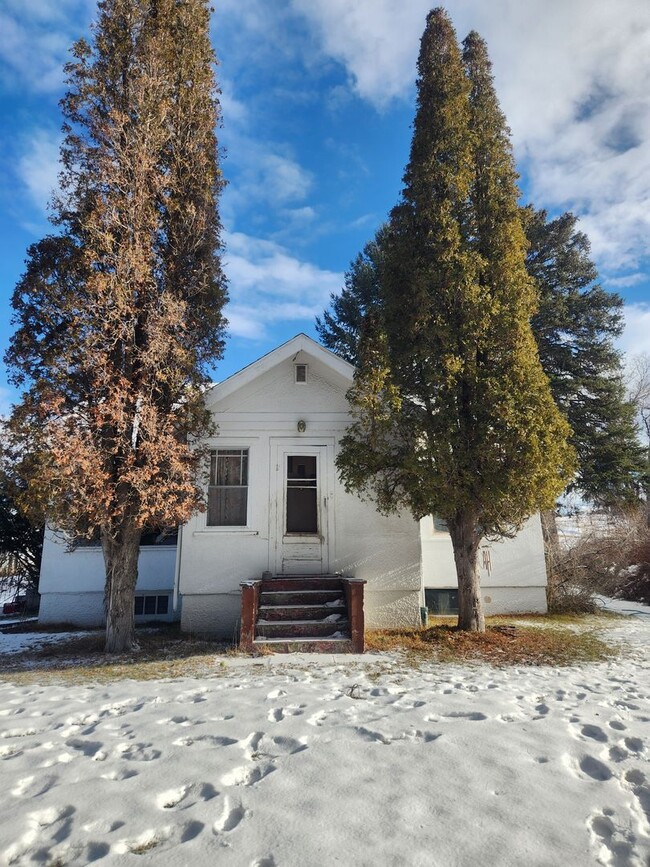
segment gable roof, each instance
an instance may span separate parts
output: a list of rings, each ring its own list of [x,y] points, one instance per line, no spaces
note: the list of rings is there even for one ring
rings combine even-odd
[[[223,381],[214,385],[206,396],[205,402],[208,407],[214,403],[226,397],[279,364],[294,356],[301,351],[321,362],[346,380],[352,383],[355,369],[352,365],[321,345],[304,333],[299,334],[272,350]]]

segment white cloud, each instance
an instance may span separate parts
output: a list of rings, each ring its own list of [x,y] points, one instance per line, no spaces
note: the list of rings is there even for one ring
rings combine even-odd
[[[251,339],[263,339],[267,332],[266,326],[279,322],[305,322],[310,328],[315,316],[320,314],[328,302],[330,293],[340,291],[343,280],[343,274],[322,269],[311,263],[297,259],[279,244],[240,233],[229,233],[226,239],[227,248],[223,266],[230,282],[231,303],[227,310],[231,333],[235,336]]]
[[[628,357],[644,353],[650,354],[650,303],[627,304],[624,311],[625,321],[625,329],[618,342],[619,347]]]
[[[287,208],[282,210],[281,215],[292,223],[292,227],[296,225],[301,226],[312,223],[316,218],[317,214],[315,209],[309,205],[297,208]]]
[[[346,0],[292,0],[293,8],[304,15],[314,28],[324,51],[342,63],[349,73],[352,88],[362,97],[381,107],[395,97],[402,96],[415,76],[415,61],[427,11],[430,7],[429,0],[411,0],[407,3],[397,0],[355,0],[354,4]]]
[[[516,155],[529,174],[534,204],[558,210],[571,209],[581,216],[600,267],[613,272],[635,268],[645,259],[650,222],[647,205],[650,193],[650,4],[645,0],[526,0],[493,0],[489,2],[450,0],[447,5],[461,39],[472,29],[477,29],[486,40],[494,66],[497,91],[512,130]],[[293,8],[304,15],[323,50],[343,64],[349,75],[350,88],[381,110],[394,98],[409,95],[415,76],[415,62],[430,0],[313,0],[292,0]]]
[[[3,0],[0,16],[0,78],[8,88],[19,90],[27,89],[39,92],[55,92],[61,89],[64,77],[62,68],[68,57],[68,51],[73,43],[87,32],[89,22],[96,9],[95,0],[28,0]]]
[[[621,277],[608,279],[607,281],[606,288],[616,290],[631,287],[643,283],[648,279],[646,274],[640,272],[636,272]]]
[[[45,213],[54,190],[58,188],[59,157],[60,135],[46,130],[36,130],[25,143],[24,150],[17,163],[17,172],[20,179],[28,191],[33,203],[40,210]]]
[[[266,192],[267,197],[280,203],[305,199],[312,185],[313,181],[311,174],[301,167],[298,163],[291,159],[277,154],[270,153],[263,156],[257,167],[259,181]]]
[[[225,165],[226,175],[234,172],[234,177],[225,190],[223,200],[223,212],[228,223],[233,224],[236,216],[240,216],[248,209],[259,212],[270,206],[275,211],[302,202],[312,189],[314,179],[311,173],[304,169],[287,151],[287,147],[275,142],[258,142],[245,133],[235,130],[227,139],[227,148],[232,157]]]
[[[246,104],[236,98],[234,94],[235,89],[233,83],[227,78],[221,75],[219,80],[220,92],[219,100],[221,105],[222,117],[224,124],[234,128],[243,124],[248,120],[249,116],[248,108]]]

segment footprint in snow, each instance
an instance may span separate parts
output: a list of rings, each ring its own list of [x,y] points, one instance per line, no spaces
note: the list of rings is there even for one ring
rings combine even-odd
[[[617,745],[610,748],[608,755],[611,760],[618,763],[623,761],[630,756],[627,750]]]
[[[603,729],[596,725],[584,725],[581,730],[581,734],[585,737],[592,739],[601,743],[606,743],[608,740],[608,736],[603,730]]]
[[[250,758],[255,758],[259,755],[274,758],[291,755],[303,751],[307,749],[307,745],[303,742],[290,737],[282,736],[270,736],[265,734],[257,740],[253,748],[253,752]]]
[[[430,743],[436,740],[443,735],[439,732],[424,731],[417,729],[410,729],[401,733],[395,740],[405,740],[415,742],[421,741],[425,743]]]
[[[116,751],[121,758],[131,761],[149,762],[159,758],[161,755],[161,751],[153,748],[151,743],[141,743],[131,744],[123,743],[116,746]]]
[[[221,777],[221,783],[226,786],[244,786],[249,787],[255,785],[278,768],[272,763],[267,761],[267,763],[250,766],[242,766],[235,768]]]
[[[443,715],[444,717],[452,719],[466,719],[470,721],[482,721],[487,719],[486,715],[480,712],[467,712],[455,711]]]
[[[612,773],[608,766],[591,755],[586,754],[579,760],[579,767],[582,772],[591,778],[596,781],[603,782],[612,778]]]
[[[43,794],[51,789],[58,782],[58,777],[54,775],[41,775],[37,776],[31,776],[23,778],[17,782],[16,786],[11,790],[11,794],[15,797],[33,798]]]
[[[641,813],[646,824],[650,827],[650,785],[646,783],[646,778],[642,771],[635,769],[631,769],[625,773],[625,781],[630,787],[634,795]]]
[[[94,758],[100,752],[103,746],[103,743],[99,741],[90,741],[79,738],[73,738],[67,740],[65,743],[66,746],[74,750],[82,753],[85,757]]]
[[[381,743],[387,745],[391,744],[391,739],[380,732],[370,730],[364,727],[357,727],[356,732],[363,740]]]
[[[179,746],[191,746],[196,743],[197,744],[206,743],[212,746],[217,746],[226,747],[240,743],[236,739],[224,736],[202,735],[198,736],[187,736],[174,740],[172,745]]]
[[[133,769],[122,769],[118,770],[114,770],[102,775],[102,779],[119,782],[138,776],[139,772]]]
[[[279,722],[289,716],[297,716],[303,714],[305,705],[290,705],[283,707],[273,708],[269,710],[267,717],[270,722]]]
[[[229,833],[235,830],[240,824],[247,814],[247,810],[238,802],[231,800],[227,795],[224,801],[222,815],[213,823],[213,832],[216,834]]]
[[[210,800],[219,794],[210,783],[204,783],[200,784],[186,784],[179,787],[173,788],[159,794],[156,799],[156,803],[159,809],[168,810],[177,808],[182,809],[186,809],[196,804],[197,800],[206,801]]]
[[[640,863],[636,858],[633,844],[635,839],[631,832],[615,823],[613,810],[606,809],[601,813],[595,813],[588,819],[588,826],[591,833],[592,844],[596,849],[599,863],[616,867],[634,867]]]

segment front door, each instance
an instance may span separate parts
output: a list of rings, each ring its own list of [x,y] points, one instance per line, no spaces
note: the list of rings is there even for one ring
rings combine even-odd
[[[287,444],[276,445],[275,450],[276,497],[274,522],[275,570],[277,574],[316,574],[328,571],[328,548],[328,447],[324,445],[305,446],[299,441],[295,445]]]

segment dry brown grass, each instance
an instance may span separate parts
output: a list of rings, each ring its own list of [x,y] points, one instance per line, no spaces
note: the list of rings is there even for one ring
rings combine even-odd
[[[108,682],[127,679],[142,680],[203,676],[219,673],[223,667],[215,657],[234,652],[230,647],[222,643],[203,641],[184,636],[174,626],[138,631],[137,637],[139,649],[126,654],[109,655],[104,652],[105,632],[101,630],[62,641],[49,643],[18,653],[0,656],[0,680],[10,680],[17,683],[30,683],[42,679],[45,674],[49,680],[67,683]],[[46,629],[43,634],[70,629]],[[25,631],[36,633],[40,630],[33,628]]]
[[[455,618],[437,618],[435,624],[426,629],[371,630],[366,636],[367,651],[402,651],[410,664],[416,665],[425,660],[443,663],[485,662],[495,665],[565,665],[606,659],[616,652],[596,634],[619,618],[602,615],[588,617],[572,615],[533,615],[489,618],[487,632],[483,634],[462,633],[455,629]],[[224,655],[241,655],[237,649],[223,643],[200,640],[180,633],[177,627],[138,630],[139,650],[115,656],[104,654],[104,631],[100,630],[17,653],[0,656],[0,679],[20,684],[48,681],[66,684],[107,683],[122,680],[149,680],[222,675],[228,670]],[[28,630],[38,634],[39,627],[32,625]]]
[[[370,651],[400,650],[413,657],[446,663],[484,662],[499,666],[516,665],[566,665],[603,661],[617,652],[597,635],[593,623],[584,624],[585,618],[568,617],[545,619],[535,616],[524,618],[494,618],[490,620],[485,633],[460,632],[448,619],[427,628],[371,631],[366,634],[366,649]],[[602,618],[593,618],[602,626]],[[577,620],[583,628],[576,629]],[[532,625],[539,621],[544,625]]]

